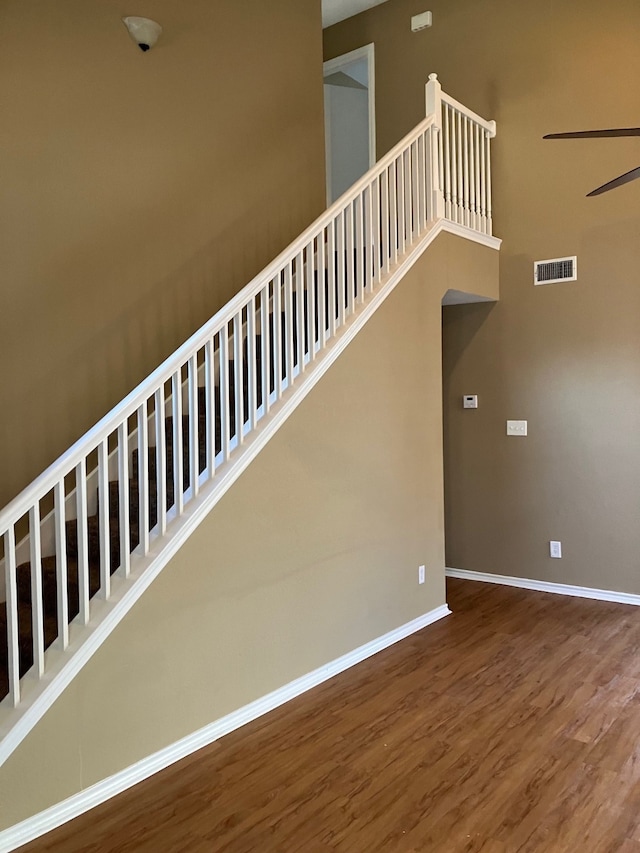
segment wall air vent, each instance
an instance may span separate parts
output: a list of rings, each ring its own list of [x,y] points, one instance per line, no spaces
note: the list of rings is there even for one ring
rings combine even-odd
[[[569,257],[534,262],[534,284],[538,285],[577,280],[577,256]]]

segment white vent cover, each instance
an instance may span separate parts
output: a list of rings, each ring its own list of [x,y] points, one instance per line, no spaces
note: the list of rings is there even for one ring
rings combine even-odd
[[[577,280],[577,256],[576,256],[534,262],[534,284],[538,285]]]

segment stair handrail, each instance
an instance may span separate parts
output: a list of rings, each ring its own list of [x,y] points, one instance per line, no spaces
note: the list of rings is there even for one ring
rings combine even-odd
[[[49,493],[62,476],[72,469],[107,436],[114,432],[120,423],[133,415],[141,404],[152,395],[157,387],[170,378],[173,373],[221,327],[232,320],[235,314],[305,246],[345,208],[349,205],[376,176],[382,174],[410,142],[433,125],[436,117],[429,115],[408,133],[367,172],[344,193],[301,234],[229,301],[92,427],[87,431],[0,511],[0,533],[25,515],[33,504]]]
[[[229,301],[92,427],[87,431],[0,511],[0,533],[27,513],[35,501],[42,499],[53,487],[65,469],[73,468],[84,457],[87,447],[95,447],[106,436],[112,433],[122,421],[134,414],[139,405],[146,399],[212,335],[227,322],[270,280],[345,208],[356,199],[377,175],[381,175],[398,156],[418,136],[431,127],[437,132],[438,157],[434,157],[433,170],[436,175],[437,188],[435,209],[438,216],[445,216],[473,228],[472,214],[463,210],[463,217],[453,216],[453,205],[447,212],[446,170],[443,160],[443,104],[448,105],[485,132],[487,141],[496,134],[496,122],[486,120],[444,92],[435,74],[430,74],[426,89],[427,116],[395,145],[367,172],[347,190],[298,237]],[[490,168],[486,180],[489,207],[484,214],[485,226],[476,229],[491,235],[490,184]]]

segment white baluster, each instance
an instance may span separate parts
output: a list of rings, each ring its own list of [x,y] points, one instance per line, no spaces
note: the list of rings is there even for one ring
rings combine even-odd
[[[397,190],[397,213],[398,221],[397,236],[398,253],[401,257],[405,251],[405,167],[404,152],[396,158]]]
[[[183,447],[183,425],[182,414],[183,410],[182,399],[182,371],[180,367],[171,377],[172,389],[171,393],[172,423],[173,427],[172,434],[173,478],[174,504],[177,517],[182,515],[184,507]]]
[[[260,320],[261,324],[261,341],[262,363],[261,367],[262,389],[262,403],[265,416],[270,408],[270,403],[271,385],[270,381],[272,365],[272,340],[270,324],[270,289],[268,283],[261,291]]]
[[[243,379],[244,378],[243,359],[243,345],[242,318],[241,314],[236,313],[233,318],[233,377],[232,381],[234,392],[235,434],[237,445],[243,444],[244,404]]]
[[[98,445],[98,481],[99,529],[100,565],[100,596],[107,601],[111,595],[111,576],[110,572],[111,564],[110,531],[109,485],[108,470],[108,460],[109,454],[107,437]]]
[[[193,355],[189,360],[187,368],[188,382],[189,435],[189,460],[191,492],[193,498],[199,493],[199,412],[198,389],[198,373],[197,356]]]
[[[69,642],[69,618],[67,589],[68,591],[68,569],[65,507],[64,477],[55,484],[54,491],[54,509],[55,531],[56,565],[57,620],[58,630],[57,644],[59,649],[65,650]]]
[[[346,317],[351,316],[354,309],[354,299],[355,281],[354,258],[355,253],[354,238],[354,216],[353,203],[349,203],[344,212],[346,227],[346,237],[345,241],[346,245],[345,283],[347,296],[346,303]]]
[[[219,334],[219,393],[221,424],[221,451],[223,463],[228,461],[230,453],[230,388],[229,365],[229,342],[228,323],[225,322]]]
[[[475,221],[475,190],[476,186],[474,168],[475,157],[474,146],[474,124],[471,120],[467,119],[467,128],[469,151],[469,227],[474,229]]]
[[[432,222],[433,196],[431,182],[431,148],[433,143],[432,128],[429,127],[424,134],[424,176],[423,180],[424,184],[424,215],[425,223]]]
[[[388,170],[389,180],[389,192],[390,250],[390,259],[389,257],[390,268],[396,265],[398,254],[398,217],[397,194],[397,160],[394,159],[390,165]]]
[[[89,608],[90,591],[89,586],[89,563],[87,522],[88,516],[87,505],[86,460],[84,457],[76,467],[76,506],[77,516],[76,520],[78,576],[79,596],[79,619],[82,624],[86,625],[90,619]]]
[[[374,220],[373,197],[373,181],[363,190],[364,210],[364,227],[365,239],[364,254],[363,258],[364,262],[364,284],[367,294],[373,290],[373,282],[375,273],[373,265],[374,255]]]
[[[443,140],[444,178],[445,218],[452,219],[451,177],[451,159],[452,155],[451,148],[450,108],[448,104],[444,104],[443,109]]]
[[[354,262],[355,266],[355,285],[358,303],[363,303],[365,294],[364,288],[365,280],[365,271],[364,254],[365,250],[364,231],[364,220],[363,195],[361,194],[354,200],[355,212],[354,232],[356,249]]]
[[[418,172],[418,141],[416,140],[411,145],[408,154],[408,161],[410,165],[410,200],[409,216],[410,228],[410,242],[413,244],[419,233],[419,209]]]
[[[335,236],[335,222],[331,222],[327,229],[327,269],[328,291],[329,337],[335,336],[336,328],[336,259]]]
[[[42,676],[44,669],[44,613],[42,571],[42,561],[40,519],[40,505],[38,500],[31,508],[29,514],[29,528],[31,583],[32,620],[33,658],[34,673],[38,679]]]
[[[255,296],[250,299],[247,308],[247,389],[248,411],[248,430],[251,431],[256,428],[257,418],[257,353],[256,330],[256,301]]]
[[[457,214],[457,223],[465,224],[464,184],[464,152],[463,129],[463,120],[461,115],[456,109],[456,117],[457,155],[457,189],[458,194],[457,203],[458,207]]]
[[[475,185],[475,213],[474,228],[481,231],[481,184],[482,180],[481,173],[481,166],[480,162],[481,158],[480,151],[481,146],[480,141],[481,137],[479,124],[474,123],[474,170],[476,182]]]
[[[296,255],[295,266],[296,319],[297,338],[296,343],[296,353],[298,372],[299,374],[303,373],[306,368],[305,338],[306,334],[305,307],[305,287],[304,254],[302,250]]]
[[[156,451],[156,495],[157,517],[157,529],[160,536],[164,535],[166,531],[167,480],[166,463],[166,433],[165,410],[165,395],[164,382],[155,392],[155,429]]]
[[[390,169],[386,168],[381,176],[381,223],[382,253],[381,274],[380,278],[390,270],[390,212],[389,193]]]
[[[315,258],[314,241],[312,240],[306,247],[305,251],[306,257],[306,293],[307,315],[307,332],[309,360],[310,362],[314,360],[316,355],[315,348],[316,299],[315,296]]]
[[[214,477],[216,466],[216,402],[215,379],[215,361],[214,338],[208,338],[205,347],[205,390],[206,443],[207,469],[207,475],[210,480]]]
[[[423,198],[421,181],[423,173],[423,164],[422,149],[423,139],[421,134],[416,140],[412,154],[414,181],[414,206],[413,213],[414,235],[414,240],[419,237],[423,229]]]
[[[273,328],[274,332],[273,339],[274,361],[274,379],[275,397],[276,401],[280,400],[282,395],[283,363],[282,328],[282,291],[281,274],[278,274],[274,280],[273,285]]]
[[[436,130],[431,126],[427,132],[428,147],[427,150],[427,190],[428,212],[428,221],[432,222],[436,219],[437,201],[434,190],[433,183],[433,162],[437,145]]]
[[[319,352],[324,350],[326,343],[327,317],[327,300],[325,274],[326,274],[326,257],[325,234],[323,229],[317,237],[317,252],[318,272],[317,277],[318,299],[318,344]]]
[[[294,363],[293,307],[292,284],[293,275],[292,272],[292,264],[290,260],[286,265],[284,269],[284,281],[283,285],[284,305],[285,329],[284,337],[286,370],[287,385],[290,389],[293,383]]]
[[[15,528],[13,523],[4,535],[5,571],[5,584],[8,652],[8,667],[9,695],[11,703],[16,707],[20,701],[19,635],[18,616],[18,601],[15,542]]]
[[[413,205],[412,182],[411,172],[412,168],[411,155],[411,146],[402,154],[404,162],[404,224],[405,250],[413,241]]]
[[[465,115],[462,119],[463,146],[464,158],[464,171],[463,176],[464,198],[464,225],[470,226],[470,185],[469,162],[468,127],[468,119]]]
[[[147,407],[146,402],[137,408],[138,454],[138,496],[139,550],[144,556],[149,552],[149,453]],[[181,387],[178,393],[181,403]]]
[[[124,420],[118,427],[118,480],[119,502],[119,528],[120,550],[120,572],[124,577],[128,577],[130,573],[130,508],[129,499],[130,491],[128,433],[128,421]]]
[[[408,187],[409,203],[409,207],[407,219],[408,224],[407,229],[407,238],[411,246],[418,235],[418,154],[417,156],[418,143],[417,138],[409,147],[407,154],[407,164],[409,172],[409,182]]]
[[[345,269],[346,265],[345,224],[345,215],[343,209],[336,215],[337,255],[337,295],[338,307],[337,324],[338,328],[342,327],[345,321],[346,289]]]
[[[458,184],[459,162],[459,151],[457,127],[457,112],[452,108],[450,109],[451,129],[451,165],[452,193],[452,215],[451,217],[454,222],[459,222],[459,203]]]
[[[372,184],[371,206],[372,210],[372,256],[371,260],[372,280],[372,288],[381,281],[382,265],[381,261],[382,245],[381,204],[380,191],[380,179],[377,175]]]
[[[437,184],[436,207],[439,218],[443,218],[445,215],[444,190],[444,146],[442,124],[442,120],[436,131],[437,153],[437,165],[438,169],[437,176]]]

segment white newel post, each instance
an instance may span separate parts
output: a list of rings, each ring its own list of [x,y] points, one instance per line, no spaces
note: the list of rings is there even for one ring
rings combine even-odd
[[[430,161],[430,167],[432,178],[432,184],[431,213],[434,218],[444,218],[445,212],[444,197],[442,179],[443,164],[442,147],[442,89],[435,73],[431,73],[426,88],[426,117],[433,115],[435,120],[431,128]]]

